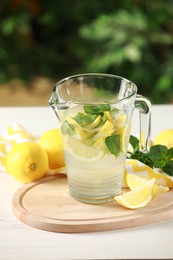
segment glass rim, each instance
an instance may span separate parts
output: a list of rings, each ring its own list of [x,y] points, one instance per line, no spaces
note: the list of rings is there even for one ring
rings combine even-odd
[[[56,91],[57,87],[66,82],[70,80],[75,79],[82,77],[88,77],[93,76],[98,77],[100,76],[114,79],[123,80],[128,83],[129,83],[133,86],[132,93],[128,96],[120,99],[116,101],[108,102],[109,104],[113,104],[121,102],[128,99],[132,97],[137,93],[137,89],[138,89],[135,83],[130,80],[129,80],[126,78],[118,75],[103,73],[82,73],[80,74],[76,74],[69,76],[63,78],[56,82],[54,86],[53,91],[54,92]],[[58,104],[67,103],[71,102],[75,104],[91,104],[88,102],[84,103],[86,102],[74,101],[65,101],[64,99],[64,102],[56,103]],[[94,102],[90,103],[94,105],[103,104],[103,102],[97,103],[93,103]],[[50,97],[49,104],[52,105],[53,103],[52,101],[51,103],[51,98]]]

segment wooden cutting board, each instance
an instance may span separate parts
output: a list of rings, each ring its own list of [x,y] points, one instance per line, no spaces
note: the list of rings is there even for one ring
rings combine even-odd
[[[16,217],[22,222],[32,227],[48,231],[57,232],[73,233],[88,232],[124,229],[143,225],[173,218],[173,189],[152,199],[152,201],[146,206],[140,209],[134,210],[130,210],[122,207],[115,202],[99,205],[91,205],[82,203],[72,198],[68,190],[67,179],[65,175],[57,175],[43,178],[37,182],[28,184],[25,185],[14,194],[12,205],[13,205],[13,211]]]

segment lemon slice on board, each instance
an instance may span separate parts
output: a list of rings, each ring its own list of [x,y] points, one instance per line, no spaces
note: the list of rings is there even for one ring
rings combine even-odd
[[[128,173],[127,172],[126,178],[126,182],[128,186],[131,189],[129,190],[133,190],[140,186],[144,185],[147,181],[145,178],[142,178],[134,174]],[[154,183],[153,186],[153,196],[157,194],[157,195],[168,191],[169,189],[168,187],[164,187],[160,185],[158,185]]]
[[[124,194],[116,196],[114,199],[115,199],[117,203],[129,209],[137,209],[145,206],[149,203],[152,198],[152,192],[155,179],[153,178],[137,188]]]

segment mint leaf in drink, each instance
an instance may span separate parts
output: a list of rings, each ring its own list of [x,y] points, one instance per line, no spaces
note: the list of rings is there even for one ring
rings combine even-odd
[[[116,156],[118,156],[120,152],[120,135],[111,135],[113,136],[109,136],[105,138],[105,142],[107,147],[110,152]]]
[[[73,119],[81,126],[83,127],[92,123],[97,117],[97,115],[87,114],[85,114],[80,112],[76,114]]]
[[[85,113],[90,114],[101,114],[105,111],[110,111],[111,109],[110,105],[108,104],[102,104],[100,105],[85,105],[84,108]]]
[[[103,124],[107,121],[107,118],[105,114],[103,114],[102,119],[100,124],[104,125]]]

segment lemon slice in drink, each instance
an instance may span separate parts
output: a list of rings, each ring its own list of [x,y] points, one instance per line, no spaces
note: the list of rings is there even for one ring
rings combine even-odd
[[[108,132],[108,134],[113,132],[114,127],[112,123],[110,121],[106,120],[106,121],[102,127],[101,126],[100,131],[105,132],[107,134]]]
[[[92,145],[97,148],[99,147],[99,148],[103,146],[104,144],[105,138],[103,137],[100,138]]]
[[[93,134],[93,132],[91,131],[85,131],[79,128],[76,128],[75,131],[77,135],[79,138],[79,139],[83,140],[88,138],[92,136]]]
[[[81,128],[79,124],[72,118],[69,116],[67,116],[66,119],[69,124],[74,128],[79,128],[77,129]]]
[[[116,122],[116,126],[119,127],[123,127],[125,125],[126,121],[126,114],[124,113],[122,114],[121,114],[117,117]]]
[[[142,178],[134,174],[128,173],[127,172],[126,178],[127,186],[132,190],[136,189],[137,187],[141,186],[147,182],[148,180],[144,178]],[[167,187],[163,187],[165,186],[158,185],[154,183],[153,186],[153,196],[157,194],[157,195],[168,191],[170,189]]]
[[[137,209],[145,206],[149,203],[152,198],[152,195],[153,185],[155,181],[155,179],[153,178],[137,188],[126,193],[121,195],[119,195],[114,198],[117,202],[119,204],[127,208],[132,209]]]
[[[103,147],[105,143],[104,142],[106,137],[110,136],[114,131],[114,127],[112,123],[108,120],[106,120],[106,122],[99,128],[97,133],[95,134],[93,140],[94,138],[94,142],[93,146],[97,148],[99,148]]]
[[[115,121],[111,116],[109,111],[104,111],[104,113],[108,121],[109,120],[113,125],[115,122]]]
[[[106,137],[111,135],[114,131],[114,127],[112,123],[111,122],[107,120],[98,130],[97,128],[98,132],[94,135],[94,138],[93,138],[96,144],[97,147],[97,141],[100,142],[106,138]],[[98,141],[99,140],[101,141]]]
[[[117,131],[117,134],[121,135],[120,136],[120,148],[123,153],[126,153],[127,148],[129,139],[130,131],[129,126],[124,126],[124,127],[117,129],[116,133]]]
[[[102,118],[101,114],[100,116],[99,114],[96,118],[91,124],[87,125],[87,129],[92,129],[98,127],[101,122]]]
[[[67,137],[65,141],[67,148],[68,151],[72,154],[79,159],[83,160],[94,161],[101,159],[104,156],[105,152],[101,150],[99,150],[90,145],[88,145],[84,143],[80,140],[72,138]]]
[[[80,139],[86,139],[93,135],[93,132],[89,131],[84,131],[82,127],[72,118],[68,116],[67,115],[66,119],[69,124],[75,129],[75,132]]]

